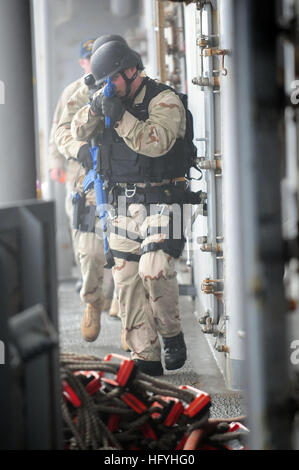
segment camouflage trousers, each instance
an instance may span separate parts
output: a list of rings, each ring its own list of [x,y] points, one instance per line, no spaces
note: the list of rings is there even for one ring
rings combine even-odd
[[[176,336],[181,330],[179,307],[178,303],[179,299],[177,277],[174,258],[160,249],[142,254],[142,249],[150,243],[161,243],[165,237],[165,233],[151,234],[151,228],[167,228],[169,224],[169,215],[154,214],[148,216],[143,205],[131,203],[126,216],[119,216],[111,221],[111,231],[109,239],[110,248],[114,253],[115,265],[112,269],[116,293],[119,303],[119,311],[125,333],[125,339],[132,353],[132,358],[151,361],[161,361],[161,350],[159,336],[166,337]],[[124,253],[126,257],[133,255],[141,255],[139,259],[133,260],[123,258]]]
[[[105,300],[110,300],[113,296],[114,287],[112,274],[110,270],[104,269],[106,262],[104,252],[104,247],[102,238],[93,232],[84,232],[73,229],[72,223],[73,215],[73,209],[71,199],[71,189],[66,194],[65,208],[69,219],[73,246],[74,256],[82,277],[82,286],[80,292],[81,301],[85,303],[100,304],[104,306]],[[97,227],[97,231],[101,232],[101,227]],[[100,222],[97,220],[96,224],[100,225]]]

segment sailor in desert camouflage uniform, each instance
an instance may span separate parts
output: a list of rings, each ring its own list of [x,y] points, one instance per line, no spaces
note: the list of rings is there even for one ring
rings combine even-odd
[[[93,341],[98,336],[100,328],[100,311],[109,309],[112,299],[114,289],[112,276],[108,270],[104,270],[105,261],[103,243],[101,239],[96,236],[94,230],[88,232],[84,226],[84,220],[77,228],[73,228],[73,205],[71,196],[74,191],[79,190],[80,183],[83,179],[86,172],[77,157],[89,147],[82,142],[74,141],[71,135],[70,128],[72,117],[81,106],[89,101],[89,91],[84,82],[84,75],[66,87],[59,98],[54,114],[49,143],[50,174],[52,179],[66,183],[66,192],[65,207],[70,223],[74,254],[82,277],[82,283],[80,294],[82,302],[87,303],[82,323],[82,336],[87,341]],[[95,41],[91,39],[82,42],[80,46],[80,55],[79,64],[84,70],[86,74],[90,73],[90,56],[100,43],[99,38]],[[118,304],[115,298],[110,310],[112,314],[117,315],[118,311]],[[94,201],[87,197],[84,210],[88,210],[90,204],[94,205]],[[90,321],[96,317],[96,322]],[[76,99],[72,98],[75,94]]]
[[[108,203],[116,210],[111,210],[111,233],[109,239],[110,248],[115,260],[113,275],[120,308],[120,313],[126,335],[126,341],[131,350],[133,358],[143,372],[156,376],[164,374],[161,359],[161,347],[158,334],[162,337],[165,355],[165,369],[172,370],[182,367],[186,359],[186,348],[182,331],[178,301],[179,297],[174,258],[178,258],[183,250],[184,237],[174,238],[172,225],[174,204],[183,199],[185,170],[183,162],[184,140],[186,125],[185,107],[173,89],[142,75],[138,69],[135,51],[117,41],[113,41],[98,48],[91,60],[92,73],[100,85],[109,77],[115,87],[115,95],[109,98],[99,91],[90,105],[85,105],[74,117],[71,127],[73,137],[83,142],[98,132],[100,143],[100,172],[107,185]],[[111,118],[112,129],[104,130],[106,116]],[[120,198],[124,198],[126,209],[120,211]]]

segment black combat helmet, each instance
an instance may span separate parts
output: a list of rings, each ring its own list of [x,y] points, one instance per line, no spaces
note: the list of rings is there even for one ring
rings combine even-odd
[[[115,34],[107,34],[99,37],[94,41],[92,48],[92,54],[100,47],[104,44],[113,41],[117,41],[122,43],[128,46],[127,42],[122,36]],[[137,65],[137,69],[139,70],[143,70],[144,66],[140,55],[135,51],[132,51],[135,53],[138,60]]]
[[[104,44],[109,42],[112,41],[117,41],[121,42],[126,45],[127,45],[127,43],[125,39],[121,36],[116,34],[107,34],[99,37],[94,41],[92,46],[91,55],[95,53],[96,50]],[[96,81],[92,73],[90,73],[85,77],[84,81],[85,83],[88,87],[90,91],[91,96],[100,88],[96,85]]]
[[[109,41],[98,48],[93,54],[91,58],[91,70],[98,84],[103,83],[107,78],[112,76],[117,73],[134,66],[138,69],[143,68],[142,62],[139,54],[132,50],[128,45],[123,42],[117,41]]]
[[[101,46],[106,43],[113,41],[118,41],[123,43],[127,45],[127,43],[125,39],[121,36],[116,34],[106,34],[97,38],[94,42],[92,46],[92,54]]]

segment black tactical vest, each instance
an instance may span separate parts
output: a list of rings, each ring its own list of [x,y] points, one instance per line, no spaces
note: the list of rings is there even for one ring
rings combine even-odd
[[[170,179],[184,176],[187,170],[184,155],[186,144],[184,139],[178,138],[170,151],[159,157],[150,157],[136,152],[130,149],[114,129],[107,129],[104,133],[100,147],[100,157],[101,165],[100,172],[108,179],[110,183],[123,183],[158,182],[164,179]],[[148,109],[150,101],[161,92],[167,89],[174,90],[166,85],[158,83],[150,79],[144,78],[146,90],[143,102],[135,105],[125,106],[127,110],[139,120],[146,121],[149,116]]]

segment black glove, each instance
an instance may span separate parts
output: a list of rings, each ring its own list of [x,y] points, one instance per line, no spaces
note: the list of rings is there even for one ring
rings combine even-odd
[[[125,108],[123,106],[121,101],[117,96],[109,97],[103,96],[102,105],[102,111],[105,116],[109,116],[114,122],[117,121],[121,120],[122,117],[125,112]]]
[[[80,149],[77,156],[77,159],[82,165],[85,169],[89,170],[93,168],[93,163],[91,155],[89,150],[89,146],[88,144],[84,144]]]
[[[91,103],[91,110],[97,115],[101,115],[102,113],[102,109],[103,93],[101,93],[94,98],[93,99]]]

